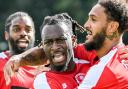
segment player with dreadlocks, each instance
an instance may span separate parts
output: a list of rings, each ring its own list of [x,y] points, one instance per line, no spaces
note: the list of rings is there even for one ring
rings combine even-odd
[[[49,16],[45,18],[42,26],[41,27],[42,46],[46,55],[46,56],[49,61],[49,66],[51,69],[50,71],[44,72],[36,76],[35,80],[34,81],[34,89],[72,89],[78,86],[79,84],[83,79],[86,73],[86,72],[90,66],[90,63],[87,61],[81,59],[81,60],[74,58],[73,47],[72,43],[73,31],[72,26],[73,28],[72,22],[71,24],[70,18],[66,17],[62,13],[62,17],[61,15]]]

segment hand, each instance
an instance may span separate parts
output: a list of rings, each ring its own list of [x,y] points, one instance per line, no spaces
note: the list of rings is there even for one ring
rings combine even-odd
[[[127,46],[124,48],[119,49],[119,51],[118,51],[120,55],[120,58],[123,59],[128,59],[128,46]]]
[[[16,70],[17,72],[20,64],[20,60],[21,56],[19,55],[14,55],[16,56],[12,56],[5,65],[4,68],[4,75],[6,83],[7,86],[11,81],[10,80],[11,76],[15,75],[13,74],[16,73]]]

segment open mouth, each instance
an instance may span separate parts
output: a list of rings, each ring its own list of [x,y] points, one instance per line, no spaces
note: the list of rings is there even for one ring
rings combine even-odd
[[[89,30],[87,30],[87,35],[92,35],[92,32]]]
[[[53,62],[56,63],[60,63],[60,64],[64,62],[65,60],[65,55],[61,52],[57,52],[53,54]]]
[[[87,30],[86,40],[85,43],[87,43],[93,40],[93,35],[91,31],[89,30]]]
[[[19,40],[18,42],[18,46],[20,47],[24,47],[23,48],[28,46],[29,42],[26,40]]]

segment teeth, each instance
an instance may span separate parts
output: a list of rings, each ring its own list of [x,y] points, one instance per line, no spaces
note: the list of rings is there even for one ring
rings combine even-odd
[[[19,42],[18,46],[21,47],[27,47],[29,45],[25,42]]]
[[[26,42],[26,40],[18,40],[21,42]]]
[[[19,40],[20,43],[27,43],[27,40]]]
[[[27,40],[23,39],[19,39],[21,40],[18,40],[18,46],[21,47],[27,47],[28,45],[28,44]]]
[[[59,52],[58,53],[54,53],[54,56],[53,57],[55,62],[63,62],[61,61],[65,60],[65,58],[63,54],[64,53]]]
[[[55,53],[54,56],[58,57],[62,55],[62,53]]]
[[[87,30],[87,34],[90,35],[92,34],[91,31]]]

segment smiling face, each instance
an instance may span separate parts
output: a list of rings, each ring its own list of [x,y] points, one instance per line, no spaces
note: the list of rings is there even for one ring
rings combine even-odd
[[[101,6],[98,4],[96,5],[92,8],[92,9],[89,14],[89,17],[87,21],[84,26],[88,31],[87,33],[86,40],[85,44],[87,49],[89,50],[93,50],[93,49],[97,50],[101,48],[105,40],[106,36],[106,30],[108,25],[107,18],[107,17],[104,11],[106,10]]]
[[[33,24],[33,23],[30,18],[29,18],[26,16],[21,16],[23,17],[18,17],[14,18],[11,22],[11,24],[9,28],[9,32],[6,31],[5,34],[6,34],[5,37],[6,35],[6,40],[8,40],[11,50],[15,53],[13,54],[18,54],[23,52],[28,49],[34,46],[35,36],[35,30]]]
[[[50,61],[51,66],[53,67],[50,67],[54,69],[52,70],[60,71],[64,71],[65,67],[66,67],[70,60],[72,55],[71,56],[69,45],[73,45],[71,44],[69,44],[68,40],[71,39],[71,37],[68,39],[66,32],[67,30],[67,26],[66,28],[64,27],[59,26],[61,25],[56,24],[54,25],[48,25],[44,26],[42,33],[42,37],[43,47],[46,54],[46,55]]]

